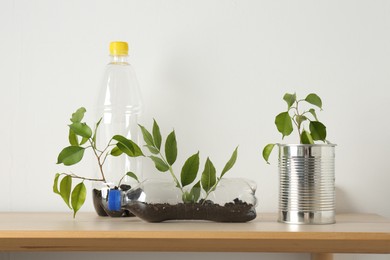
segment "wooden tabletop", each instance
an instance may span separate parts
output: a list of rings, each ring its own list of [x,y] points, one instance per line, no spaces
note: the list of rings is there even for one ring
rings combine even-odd
[[[276,214],[259,214],[258,218],[248,223],[220,223],[201,221],[174,221],[159,223],[148,223],[135,218],[119,218],[99,217],[94,213],[79,213],[74,220],[71,213],[0,213],[0,251],[159,251],[182,252],[292,252],[325,253],[390,253],[390,220],[373,214],[345,214],[337,215],[336,219],[337,223],[329,225],[289,225],[276,222]]]

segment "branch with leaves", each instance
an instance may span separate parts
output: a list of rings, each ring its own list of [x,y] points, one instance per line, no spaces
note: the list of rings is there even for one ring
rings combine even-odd
[[[282,135],[282,140],[285,136],[289,136],[293,131],[295,126],[297,130],[299,138],[301,144],[314,144],[316,140],[326,142],[326,136],[327,134],[325,125],[318,120],[317,114],[315,108],[322,110],[322,101],[320,97],[313,93],[309,94],[305,99],[297,99],[296,94],[292,94],[286,93],[282,99],[287,103],[287,111],[278,114],[275,119],[275,124],[278,130]],[[274,142],[265,146],[262,153],[265,160],[268,164],[269,157],[275,145]],[[307,110],[302,111],[300,105],[300,104],[305,103],[310,106],[315,106]],[[307,130],[307,123],[309,128]]]
[[[68,138],[70,145],[64,148],[58,155],[57,164],[62,164],[69,166],[79,163],[83,158],[85,150],[91,149],[96,158],[100,173],[99,178],[89,178],[70,173],[57,173],[54,179],[53,192],[61,196],[66,204],[74,213],[75,218],[77,211],[81,208],[85,201],[86,197],[86,189],[84,181],[96,181],[106,183],[106,177],[103,168],[103,166],[108,156],[118,156],[125,154],[130,157],[144,156],[139,146],[131,140],[119,135],[114,135],[102,150],[97,147],[96,139],[97,131],[102,119],[95,124],[94,131],[84,122],[82,122],[86,109],[82,107],[72,114],[70,121]],[[137,176],[131,172],[123,174],[139,181]],[[82,180],[72,190],[72,179]],[[123,176],[118,185],[120,186]]]
[[[199,181],[198,181],[191,187],[190,191],[186,191],[184,188],[192,184],[197,178],[200,162],[199,151],[188,158],[185,162],[181,170],[180,179],[176,177],[172,166],[176,161],[178,152],[177,147],[176,135],[174,130],[167,136],[164,147],[164,151],[162,151],[162,138],[159,126],[154,119],[152,131],[148,131],[144,126],[139,125],[141,129],[146,146],[152,155],[148,157],[154,162],[156,169],[162,172],[169,172],[174,180],[176,187],[180,189],[182,193],[182,199],[184,203],[194,203],[198,201],[200,197],[202,188],[206,192],[205,201],[210,193],[215,190],[223,176],[233,167],[236,161],[238,147],[236,148],[228,162],[226,164],[219,177],[216,176],[216,170],[210,158],[207,158],[204,168]]]

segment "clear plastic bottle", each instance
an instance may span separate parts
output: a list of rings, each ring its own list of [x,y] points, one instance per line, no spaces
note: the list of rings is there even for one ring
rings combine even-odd
[[[257,199],[255,195],[257,187],[256,183],[251,180],[240,178],[222,178],[213,191],[208,196],[204,190],[200,190],[200,196],[196,202],[183,202],[183,192],[176,185],[173,181],[169,181],[156,179],[147,179],[137,185],[126,191],[114,189],[110,190],[107,202],[107,208],[113,212],[120,212],[125,209],[143,220],[150,222],[160,222],[168,220],[187,220],[191,219],[208,220],[219,222],[246,222],[252,220],[256,217],[256,211]]]
[[[143,104],[140,90],[136,74],[134,70],[128,61],[128,44],[125,42],[110,42],[110,61],[106,66],[98,100],[97,113],[99,117],[102,117],[97,133],[97,147],[104,148],[111,137],[118,134],[124,136],[140,145],[141,143],[141,133],[138,126],[138,122],[143,110]],[[123,155],[118,157],[108,156],[104,164],[103,168],[108,186],[112,188],[119,185],[119,183],[124,184],[129,182],[128,177],[122,178],[126,172],[131,171],[142,177],[142,163],[140,158],[132,158]],[[102,195],[105,193],[102,189]]]

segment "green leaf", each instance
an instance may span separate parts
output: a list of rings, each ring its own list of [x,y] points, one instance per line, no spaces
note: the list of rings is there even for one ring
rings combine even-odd
[[[74,123],[80,123],[83,118],[86,111],[87,110],[83,107],[82,107],[77,110],[77,111],[73,113],[71,118],[70,121]]]
[[[183,187],[192,183],[196,178],[199,168],[199,152],[189,157],[184,164],[181,171],[181,183]]]
[[[309,94],[305,99],[305,101],[318,107],[322,110],[322,102],[321,98],[317,95],[313,93]]]
[[[94,133],[92,139],[95,149],[96,147],[96,141],[97,131],[100,124],[103,118],[101,117],[97,123],[96,122]]]
[[[277,115],[275,119],[275,123],[279,132],[282,134],[282,139],[286,136],[290,135],[291,134],[293,130],[292,121],[290,116],[288,112],[283,112],[278,115]]]
[[[134,156],[134,151],[131,150],[121,143],[117,143],[116,146],[122,153],[124,153],[130,157],[134,157],[133,154]],[[118,152],[114,151],[117,155],[118,154],[117,156],[121,155]]]
[[[134,179],[138,182],[139,182],[139,180],[136,174],[132,172],[128,172],[127,171],[126,176],[128,176]]]
[[[172,131],[168,136],[165,143],[165,153],[167,161],[169,165],[173,165],[176,160],[177,156],[177,144],[176,140],[175,131]]]
[[[71,176],[67,175],[62,180],[60,184],[60,194],[64,201],[68,206],[71,210],[72,209],[69,202],[70,198],[72,184],[72,180]]]
[[[303,144],[314,144],[313,138],[312,137],[309,132],[308,133],[305,129],[301,134],[301,138],[300,136],[301,142]]]
[[[198,201],[200,197],[201,191],[200,181],[198,181],[192,188],[190,191],[190,197],[192,201],[193,203],[194,201],[194,203]]]
[[[76,164],[77,163],[82,159],[84,154],[85,148],[77,146],[68,146],[62,150],[58,156],[57,164],[63,163],[63,164],[67,166]]]
[[[297,124],[300,125],[306,120],[307,120],[307,117],[303,115],[296,115],[295,119],[296,119]]]
[[[213,164],[209,158],[207,158],[205,165],[204,170],[201,176],[201,182],[203,189],[207,192],[212,189],[216,182],[216,172],[215,168]]]
[[[131,140],[124,137],[125,136],[118,135],[116,135],[112,137],[112,139],[118,141],[117,146],[120,150],[129,156],[132,157],[144,156],[139,146]]]
[[[309,127],[313,140],[320,140],[325,142],[327,133],[326,132],[326,127],[321,122],[317,121],[311,121],[309,125]]]
[[[77,136],[72,129],[69,128],[69,133],[68,137],[69,143],[73,146],[79,146],[78,138]]]
[[[92,135],[92,131],[90,127],[85,123],[80,123],[76,122],[78,123],[73,123],[70,125],[69,126],[72,131],[77,135],[87,138],[90,138]]]
[[[186,191],[182,193],[182,201],[185,203],[193,203],[192,197],[190,193]]]
[[[60,191],[58,189],[58,180],[60,176],[59,172],[58,174],[57,172],[54,179],[53,188],[53,192],[59,195],[61,195]]]
[[[182,196],[182,199],[184,203],[196,203],[199,199],[201,192],[200,181],[198,181],[192,188],[190,191],[191,192],[184,192]]]
[[[157,148],[153,146],[145,145],[152,154],[159,154],[159,149],[157,149]]]
[[[75,186],[75,187],[72,192],[71,197],[71,202],[74,213],[73,217],[75,218],[76,214],[80,208],[81,208],[85,201],[86,197],[86,188],[83,182],[82,182]]]
[[[165,163],[161,158],[154,156],[149,156],[149,158],[151,158],[155,164],[155,166],[159,171],[164,172],[168,171],[170,167],[170,166]]]
[[[152,129],[154,141],[155,146],[159,151],[161,147],[161,145],[162,139],[159,127],[155,119],[153,125],[153,131]]]
[[[141,129],[141,130],[145,143],[150,146],[155,146],[154,143],[153,137],[152,136],[148,130],[143,126],[139,124],[139,126]]]
[[[318,121],[318,119],[315,111],[313,108],[308,111],[309,112],[312,114],[316,121]]]
[[[226,164],[222,171],[220,178],[222,178],[226,172],[230,170],[234,165],[237,159],[237,152],[238,148],[237,146],[233,153],[231,157],[227,163]]]
[[[269,165],[269,157],[275,145],[276,144],[269,144],[265,146],[262,153],[264,159]]]
[[[121,155],[124,153],[117,147],[119,146],[115,146],[111,151],[110,153],[111,155],[116,157]]]
[[[90,138],[84,137],[83,137],[80,143],[80,145],[82,145],[86,143],[89,139]]]
[[[296,94],[294,93],[295,94],[290,94],[286,93],[283,98],[287,103],[288,107],[288,111],[289,110],[296,100]]]

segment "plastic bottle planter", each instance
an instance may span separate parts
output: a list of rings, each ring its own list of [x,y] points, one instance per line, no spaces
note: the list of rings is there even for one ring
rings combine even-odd
[[[113,185],[100,183],[96,184],[95,182],[92,192],[93,200],[93,204],[97,215],[104,217],[106,216],[115,217],[131,217],[135,216],[133,214],[129,212],[129,210],[123,208],[123,209],[112,211],[114,210],[109,210],[108,203],[108,201],[109,195],[111,191],[115,191],[115,189],[108,187],[114,187]],[[121,185],[120,190],[116,190],[124,193],[130,189],[130,185]]]
[[[331,224],[335,222],[335,145],[331,144],[317,144],[313,145],[303,144],[297,145],[279,145],[279,176],[280,180],[279,199],[279,222],[295,224]]]
[[[242,179],[230,179],[226,178],[221,180],[219,184],[214,191],[210,193],[208,197],[204,199],[205,195],[203,192],[200,196],[201,199],[194,203],[183,203],[182,198],[182,192],[177,188],[173,182],[153,179],[147,180],[126,192],[110,192],[108,207],[112,211],[127,209],[136,216],[148,222],[160,222],[168,220],[206,220],[220,222],[246,222],[256,218],[256,211],[255,209],[257,202],[255,195],[256,185],[253,181]]]

